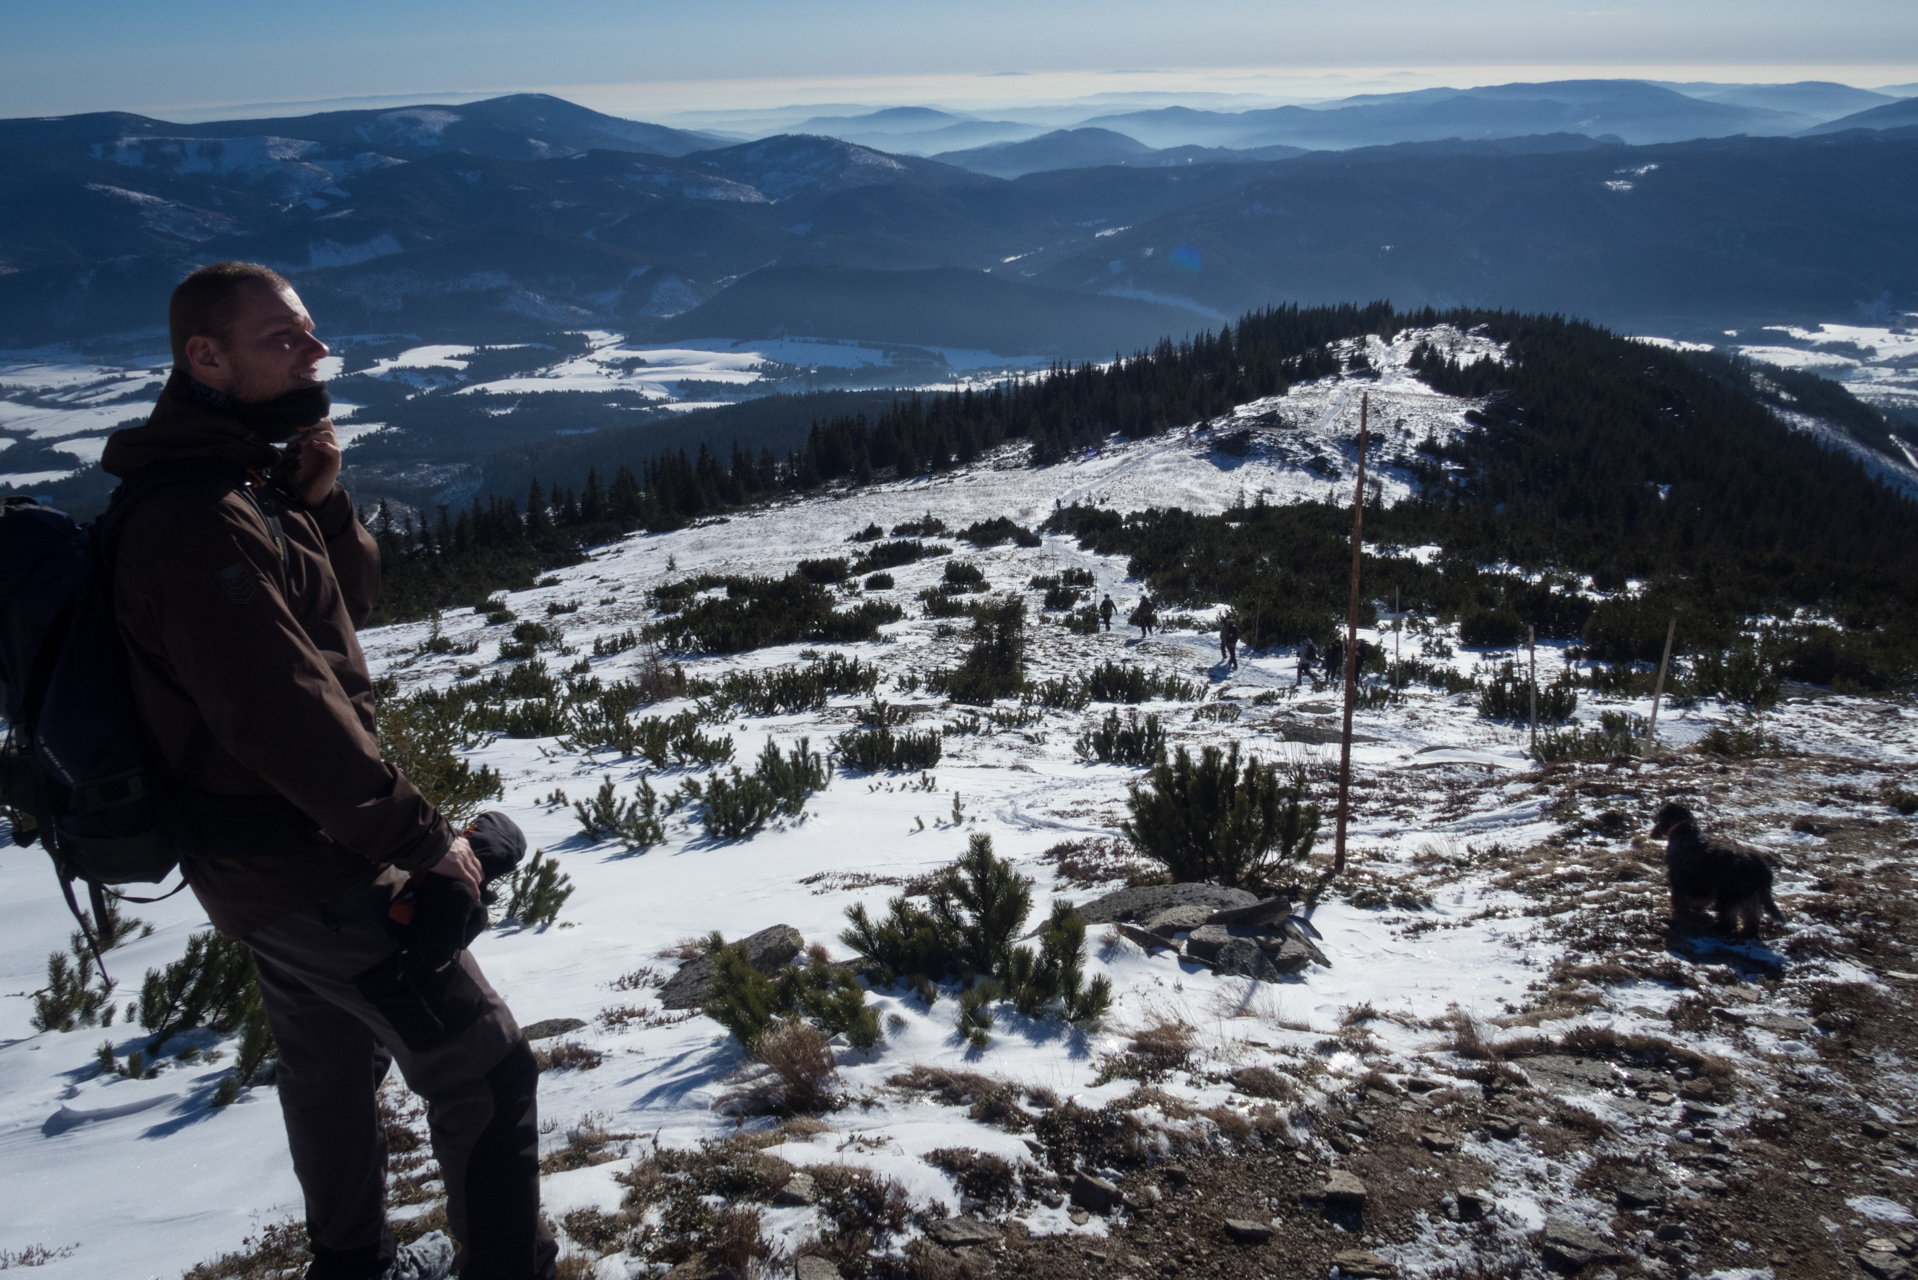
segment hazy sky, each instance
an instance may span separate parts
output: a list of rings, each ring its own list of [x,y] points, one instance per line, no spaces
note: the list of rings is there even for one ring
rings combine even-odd
[[[9,0],[0,10],[0,117],[114,109],[186,116],[229,105],[546,90],[626,113],[773,105],[780,102],[1039,101],[1115,88],[1326,96],[1350,85],[1465,83],[1589,74],[1728,80],[1834,79],[1865,85],[1918,81],[1918,0],[1602,0],[1585,4],[1538,0],[1069,0],[835,0],[702,0],[668,3],[603,0],[351,0],[288,6],[208,0]]]

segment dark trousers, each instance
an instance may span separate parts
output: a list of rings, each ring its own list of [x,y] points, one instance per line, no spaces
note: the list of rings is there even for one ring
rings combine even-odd
[[[446,1188],[448,1225],[462,1256],[462,1280],[552,1280],[558,1248],[539,1217],[537,1065],[509,1010],[466,950],[430,978],[402,972],[398,945],[388,933],[385,914],[406,873],[393,869],[325,903],[293,911],[246,937],[257,965],[266,1014],[279,1048],[277,1084],[315,1261],[310,1280],[361,1280],[384,1272],[396,1247],[385,1223],[386,1140],[376,1104],[377,1087],[393,1064],[426,1105],[432,1144]]]

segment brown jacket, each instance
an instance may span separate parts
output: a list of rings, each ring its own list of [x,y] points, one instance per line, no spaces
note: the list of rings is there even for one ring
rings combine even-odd
[[[217,928],[241,937],[295,907],[325,900],[389,863],[411,871],[436,863],[453,838],[446,821],[403,775],[380,759],[370,676],[354,632],[378,594],[378,550],[339,486],[315,508],[279,492],[285,564],[258,507],[228,482],[212,478],[162,487],[145,498],[125,521],[114,571],[115,602],[141,715],[174,779],[200,792],[232,797],[284,797],[319,830],[300,839],[262,837],[259,853],[188,857],[183,871]],[[153,462],[208,458],[264,473],[279,451],[251,434],[236,419],[182,393],[170,382],[147,423],[111,435],[101,465],[121,478]]]

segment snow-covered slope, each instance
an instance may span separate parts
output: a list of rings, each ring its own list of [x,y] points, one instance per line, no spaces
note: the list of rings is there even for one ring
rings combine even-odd
[[[1002,1011],[989,1048],[970,1049],[955,1028],[952,998],[928,1007],[902,990],[873,992],[887,1036],[873,1052],[841,1051],[842,1088],[857,1104],[823,1117],[832,1132],[772,1148],[793,1165],[852,1161],[899,1180],[917,1208],[962,1206],[954,1182],[923,1159],[936,1148],[973,1147],[1031,1166],[1022,1138],[887,1082],[918,1063],[1002,1077],[1098,1108],[1133,1092],[1137,1080],[1094,1081],[1135,1030],[1167,1018],[1191,1025],[1195,1058],[1163,1082],[1166,1101],[1137,1114],[1203,1146],[1220,1127],[1188,1108],[1252,1109],[1223,1073],[1265,1064],[1300,1082],[1289,1134],[1308,1168],[1362,1160],[1331,1126],[1368,1073],[1446,1075],[1446,1087],[1477,1098],[1468,1060],[1444,1048],[1436,1026],[1463,1015],[1495,1035],[1489,1020],[1537,1008],[1544,974],[1583,945],[1574,923],[1651,911],[1656,885],[1587,882],[1587,863],[1630,858],[1627,829],[1565,843],[1569,816],[1556,785],[1589,777],[1598,803],[1624,807],[1695,775],[1696,757],[1677,755],[1617,774],[1540,775],[1518,729],[1477,718],[1473,698],[1414,686],[1401,704],[1358,714],[1352,869],[1311,915],[1332,963],[1271,986],[1217,975],[1093,928],[1086,970],[1112,980],[1116,1004],[1102,1026],[1077,1031]],[[1112,837],[1137,771],[1078,760],[1072,743],[1104,705],[999,732],[947,735],[945,759],[926,775],[840,772],[797,821],[724,843],[674,818],[665,843],[641,854],[587,839],[557,791],[579,801],[609,777],[625,795],[649,772],[636,759],[568,752],[552,739],[498,739],[470,754],[501,773],[510,812],[578,887],[555,927],[489,931],[474,949],[523,1022],[576,1017],[587,1025],[567,1037],[605,1056],[597,1069],[549,1071],[540,1098],[554,1148],[585,1119],[673,1147],[725,1136],[739,1122],[714,1108],[743,1059],[714,1022],[662,1012],[648,976],[672,972],[663,950],[716,929],[733,939],[784,922],[836,954],[848,905],[881,908],[900,883],[951,862],[980,832],[1036,882],[1035,899],[1088,900],[1103,888],[1068,882],[1045,852],[1062,841]],[[223,1110],[209,1105],[234,1050],[221,1036],[198,1034],[199,1061],[166,1057],[152,1080],[104,1075],[94,1063],[102,1041],[123,1058],[145,1039],[125,1024],[39,1034],[27,1022],[49,951],[65,950],[70,926],[40,850],[8,848],[0,868],[0,1250],[52,1249],[43,1276],[168,1278],[301,1211],[271,1087],[252,1088]],[[1368,394],[1388,503],[1405,492],[1388,459],[1427,438],[1463,431],[1469,403],[1437,395],[1402,373],[1412,334],[1392,348],[1371,340],[1378,381],[1327,379],[1213,423],[1039,471],[994,458],[949,476],[788,503],[662,535],[633,535],[509,602],[523,619],[579,602],[554,618],[578,654],[649,621],[646,590],[693,573],[784,573],[804,558],[847,554],[853,532],[934,515],[955,529],[1000,515],[1034,526],[1060,503],[1201,509],[1349,494],[1360,397]],[[1310,743],[1334,723],[1335,694],[1298,685],[1293,653],[1252,653],[1232,672],[1204,630],[1076,636],[1040,610],[1031,577],[1083,568],[1126,609],[1140,592],[1123,564],[1051,535],[1034,548],[954,549],[1001,591],[1027,592],[1035,681],[1119,659],[1202,682],[1208,718],[1189,703],[1154,703],[1178,746],[1229,742],[1307,768],[1329,816],[1333,748]],[[1577,1182],[1592,1158],[1463,1137],[1499,1207],[1485,1231],[1467,1240],[1435,1209],[1378,1221],[1347,1241],[1390,1256],[1406,1275],[1466,1274],[1509,1255],[1551,1214],[1606,1224],[1610,1210]],[[838,650],[881,669],[880,694],[934,728],[962,711],[898,686],[956,661],[965,637],[919,614],[913,595],[939,578],[944,559],[893,570],[908,616],[870,644],[778,648],[685,662],[693,676],[786,665]],[[1847,761],[1856,778],[1918,762],[1918,718],[1899,706],[1833,698],[1787,705],[1770,724],[1795,749]],[[479,644],[474,658],[425,651],[426,623],[364,632],[371,665],[406,691],[458,681],[461,663],[490,664],[509,629],[462,610],[441,619],[444,637]],[[1609,978],[1585,1005],[1530,1018],[1546,1034],[1581,1025],[1667,1035],[1682,982]],[[156,929],[109,954],[123,1007],[144,971],[176,958],[204,918],[186,895],[135,911]],[[740,718],[722,726],[746,761],[767,741],[824,745],[855,722],[861,698],[837,697],[817,713]],[[622,1158],[546,1178],[548,1212],[617,1207],[638,1142]],[[1779,833],[1795,814],[1840,814],[1778,781],[1738,805],[1739,822]],[[1365,637],[1467,671],[1489,655],[1451,647],[1442,632],[1416,627]],[[1124,1223],[1028,1204],[1021,1217],[1031,1235],[1104,1236]],[[1706,702],[1661,715],[1660,741],[1680,751],[1731,713]],[[1785,902],[1809,882],[1810,836],[1779,834]],[[1692,1039],[1745,1066],[1767,1053],[1726,1026]],[[815,1226],[812,1209],[768,1208],[765,1224],[788,1247]],[[1750,956],[1707,947],[1671,958],[1681,971]],[[592,673],[613,681],[640,660],[634,649],[591,661]],[[600,1260],[599,1278],[649,1274],[633,1256]],[[1621,1125],[1639,1113],[1601,1096],[1580,1104]],[[1825,966],[1835,978],[1878,982],[1867,968],[1836,958]],[[1649,706],[1621,700],[1580,706],[1580,720]],[[1424,334],[1475,359],[1480,339]],[[698,770],[652,771],[662,795]],[[1586,904],[1539,906],[1569,882]],[[1541,678],[1557,674],[1564,656],[1541,645]],[[1215,447],[1242,428],[1252,432],[1242,455]]]

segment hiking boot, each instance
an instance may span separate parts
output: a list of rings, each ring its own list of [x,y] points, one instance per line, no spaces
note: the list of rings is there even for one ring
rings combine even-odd
[[[432,1231],[408,1244],[399,1244],[392,1263],[380,1280],[446,1280],[451,1275],[455,1254],[453,1242],[443,1231]]]

